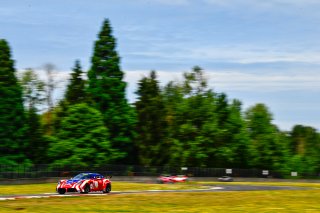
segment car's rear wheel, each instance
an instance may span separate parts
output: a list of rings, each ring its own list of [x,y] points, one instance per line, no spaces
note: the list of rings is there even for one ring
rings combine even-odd
[[[59,194],[65,194],[66,193],[66,189],[64,188],[59,188],[58,191]]]
[[[86,194],[90,192],[90,185],[88,184],[86,184],[84,188],[84,191],[80,193]]]
[[[111,190],[111,184],[107,184],[103,192],[105,193],[109,193]]]

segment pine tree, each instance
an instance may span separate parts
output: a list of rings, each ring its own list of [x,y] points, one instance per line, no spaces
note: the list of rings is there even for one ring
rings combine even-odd
[[[24,112],[22,96],[22,91],[21,87],[18,83],[16,76],[16,72],[14,66],[14,62],[11,57],[10,49],[8,43],[4,40],[0,40],[0,108],[0,164],[13,164],[20,163],[24,162],[24,147],[23,143],[24,127]]]
[[[120,59],[116,50],[116,40],[112,35],[112,31],[109,20],[105,20],[98,36],[98,39],[95,43],[94,52],[92,58],[92,63],[91,68],[88,73],[88,93],[93,104],[103,115],[105,124],[110,131],[110,138],[112,147],[127,156],[122,163],[132,163],[133,159],[129,158],[134,157],[133,150],[133,142],[134,132],[133,132],[136,119],[134,115],[133,109],[129,106],[125,97],[125,92],[126,84],[123,80],[124,73],[120,68]]]
[[[71,73],[71,77],[68,84],[66,93],[65,94],[65,102],[66,100],[68,104],[75,104],[79,103],[84,102],[85,98],[86,98],[85,89],[85,81],[82,77],[83,73],[80,63],[81,62],[77,60],[73,69],[73,72]]]
[[[138,89],[136,93],[138,96],[138,100],[135,104],[138,117],[137,128],[137,143],[140,161],[142,165],[154,165],[152,166],[162,165],[168,156],[166,151],[167,147],[165,145],[166,126],[165,117],[166,117],[164,103],[162,99],[161,91],[158,82],[156,78],[156,72],[152,71],[149,77],[145,77],[139,81],[138,85],[139,85]]]

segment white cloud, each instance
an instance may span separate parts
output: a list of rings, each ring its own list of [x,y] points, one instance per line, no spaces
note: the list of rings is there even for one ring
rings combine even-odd
[[[304,90],[313,91],[320,91],[320,73],[317,71],[301,72],[291,72],[275,74],[276,73],[269,74],[268,72],[262,73],[261,72],[255,73],[247,73],[238,71],[207,71],[210,78],[211,86],[218,88],[221,91],[227,90],[230,91],[254,91],[259,92],[270,91],[300,91]]]
[[[224,92],[225,90],[246,91],[278,91],[288,91],[303,90],[320,91],[320,74],[318,71],[298,72],[299,71],[275,74],[274,73],[270,74],[268,72],[262,73],[245,73],[244,71],[216,70],[204,70],[205,73],[209,80],[209,87],[216,89],[220,92]],[[182,80],[182,71],[157,71],[159,81],[162,86],[172,80],[176,81],[178,80]],[[148,70],[135,70],[133,71],[127,71],[125,79],[129,84],[130,87],[136,88],[136,84],[143,76],[147,76],[150,71]]]
[[[211,61],[216,61],[230,63],[238,63],[242,64],[261,63],[286,62],[303,63],[307,63],[320,64],[320,51],[308,50],[289,50],[278,48],[258,46],[254,47],[250,45],[247,46],[244,45],[240,46],[229,46],[219,47],[203,46],[184,48],[173,48],[169,55],[166,51],[158,51],[154,50],[139,52],[138,51],[129,53],[128,55],[144,56],[149,57],[171,60],[171,59],[178,60],[192,60],[200,62],[204,60]]]

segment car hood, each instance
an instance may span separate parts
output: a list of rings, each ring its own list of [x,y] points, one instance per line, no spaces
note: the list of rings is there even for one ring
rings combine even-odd
[[[68,180],[62,181],[61,184],[66,186],[70,185],[68,186],[72,186],[78,183],[84,181],[82,180],[74,179],[70,179]]]

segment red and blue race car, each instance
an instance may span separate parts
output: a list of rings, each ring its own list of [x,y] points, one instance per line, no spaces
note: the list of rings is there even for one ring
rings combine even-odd
[[[87,193],[92,192],[101,191],[104,193],[109,193],[111,190],[111,183],[110,178],[112,177],[107,178],[97,173],[81,173],[70,179],[66,180],[60,180],[57,185],[56,190],[59,194],[64,194],[67,192],[74,192]]]
[[[187,182],[188,180],[188,176],[184,175],[160,175],[158,178],[157,182],[160,183],[170,183]]]

